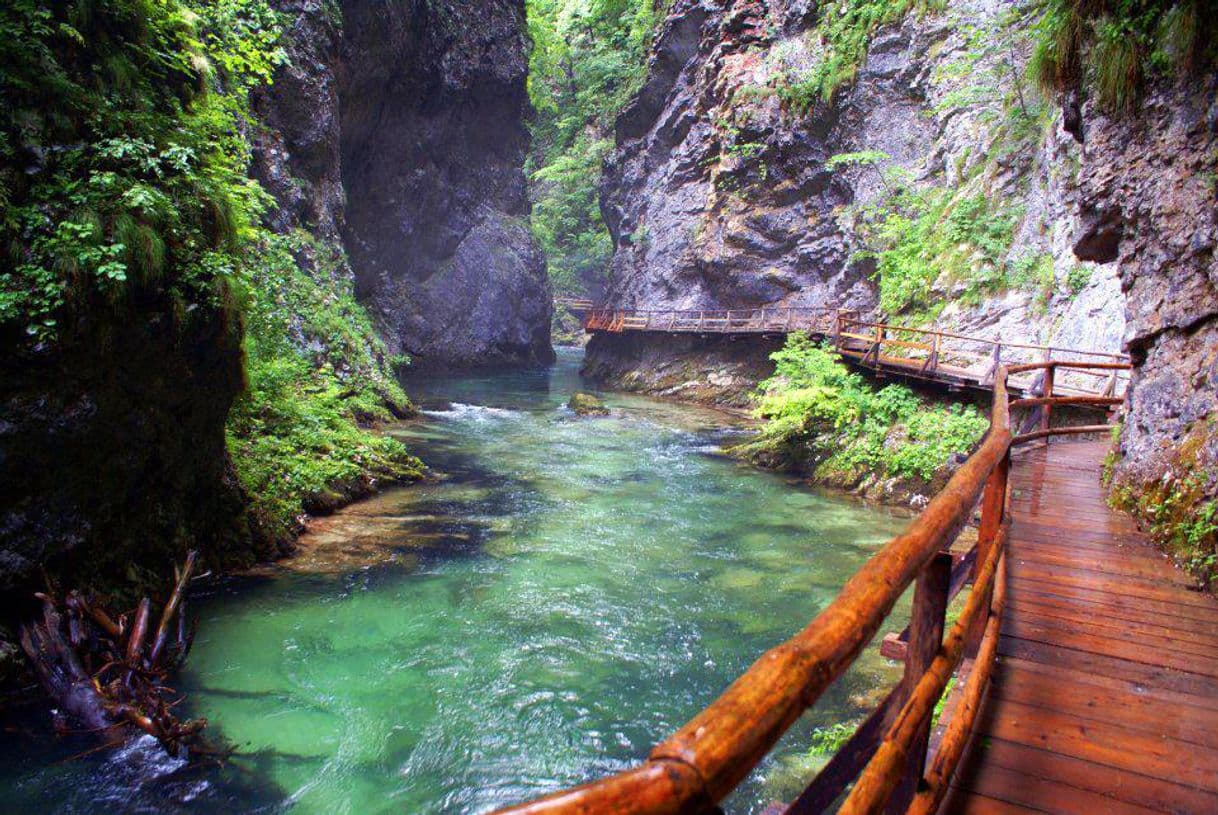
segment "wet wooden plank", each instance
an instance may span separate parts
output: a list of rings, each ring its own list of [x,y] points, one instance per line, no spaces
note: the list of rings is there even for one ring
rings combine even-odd
[[[1186,747],[1167,736],[1139,731],[1116,724],[1078,717],[1058,710],[1048,710],[1006,700],[986,708],[980,728],[989,738],[997,738],[1110,767],[1165,780],[1218,794],[1218,750],[1190,744]],[[1120,712],[1114,710],[1115,717],[1119,718]]]
[[[1063,681],[1061,674],[1032,672],[1013,667],[1008,663],[1000,666],[990,699],[1006,700],[1103,722],[1113,719],[1112,709],[1118,709],[1122,726],[1182,742],[1218,749],[1218,711],[1180,703],[1166,705],[1164,696],[1135,691],[1131,688],[1114,688],[1078,681]]]
[[[1031,778],[1020,770],[1013,770],[993,762],[975,768],[958,782],[957,786],[985,796],[1053,815],[1073,815],[1086,812],[1104,813],[1108,815],[1150,815],[1160,811],[1088,790],[1054,779],[1041,777]]]
[[[1218,600],[1195,589],[1195,582],[1149,545],[1132,520],[1108,509],[1097,476],[1106,443],[1053,444],[1015,456],[1012,477],[1012,514],[1007,600],[999,649],[1000,660],[972,746],[943,812],[1139,813],[1144,812],[1218,813]]]
[[[1090,815],[1105,815],[1111,802],[1120,802],[1146,808],[1156,812],[1203,813],[1218,812],[1218,795],[1144,775],[1125,771],[998,739],[988,739],[983,748],[985,756],[984,765],[974,765],[957,780],[957,786],[979,787],[971,781],[985,769],[996,767],[1017,773],[1023,786],[1038,798],[1045,792],[1055,793],[1065,788],[1072,787],[1099,795],[1090,808],[1083,811]],[[1039,808],[1053,805],[1047,802]]]

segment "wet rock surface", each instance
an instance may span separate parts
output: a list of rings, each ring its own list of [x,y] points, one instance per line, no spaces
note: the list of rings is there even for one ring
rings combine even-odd
[[[1147,96],[1137,114],[1112,118],[1087,107],[1087,156],[1082,193],[1085,208],[1107,211],[1121,237],[1113,249],[1127,308],[1126,342],[1136,367],[1120,443],[1119,480],[1136,485],[1153,483],[1177,466],[1203,477],[1203,490],[1211,499],[1218,494],[1218,299],[1218,186],[1218,77],[1210,76],[1205,82],[1159,87]]]
[[[365,0],[343,1],[344,37],[338,73],[343,183],[347,194],[345,237],[361,297],[369,303],[391,346],[426,366],[463,366],[549,362],[554,357],[548,338],[553,303],[543,261],[526,226],[529,207],[522,168],[529,138],[525,125],[527,56],[523,0],[486,0],[458,4],[415,1],[398,7]]]
[[[0,514],[0,583],[9,604],[32,601],[31,590],[45,588],[43,570],[68,587],[137,585],[170,565],[186,546],[198,546],[210,566],[244,564],[276,554],[278,544],[245,512],[245,501],[226,454],[224,416],[242,385],[240,335],[232,315],[199,309],[186,327],[176,325],[168,302],[146,304],[138,319],[86,321],[76,328],[80,332],[55,347],[27,347],[0,360]]]
[[[543,363],[553,359],[549,339],[552,299],[543,261],[526,226],[529,208],[522,168],[528,144],[523,1],[487,0],[460,5],[416,1],[392,6],[366,0],[328,3],[317,0],[279,0],[276,6],[293,20],[285,42],[290,61],[276,73],[275,83],[257,94],[256,107],[263,125],[256,138],[255,174],[278,201],[271,221],[279,232],[302,228],[345,253],[337,273],[354,280],[357,294],[369,307],[392,352],[410,354],[417,366],[434,368]],[[298,258],[307,269],[317,266],[316,251],[306,246]]]
[[[616,247],[606,301],[625,308],[671,309],[829,306],[879,314],[874,260],[867,256],[854,213],[889,196],[891,183],[874,167],[830,161],[840,154],[869,153],[920,185],[952,189],[970,185],[1022,213],[1007,259],[1051,257],[1052,279],[992,288],[976,299],[946,276],[934,282],[933,296],[945,305],[936,325],[989,338],[1119,351],[1124,329],[1124,308],[1115,266],[1110,246],[1119,236],[1102,206],[1089,215],[1078,206],[1078,179],[1084,153],[1058,112],[1044,137],[1020,142],[1005,129],[1003,106],[1018,90],[1003,62],[1030,49],[1026,36],[1004,19],[1008,9],[986,2],[955,3],[941,13],[915,14],[876,30],[854,80],[843,85],[829,102],[816,98],[806,110],[783,101],[776,89],[815,63],[821,7],[810,3],[758,0],[713,3],[679,0],[658,36],[644,89],[618,120],[616,149],[607,162],[601,204]],[[666,366],[668,338],[655,334],[650,355],[637,350],[643,339],[607,335],[590,345],[588,369],[648,391],[669,387],[649,364]],[[622,360],[633,358],[641,366],[634,375],[622,369]],[[978,45],[1010,40],[999,49]]]
[[[773,371],[769,356],[783,345],[780,337],[726,337],[670,336],[659,339],[654,335],[633,333],[613,335],[600,333],[593,336],[587,345],[587,355],[582,373],[615,389],[647,393],[683,401],[737,407],[749,407],[748,394],[754,385]]]
[[[580,416],[599,416],[608,415],[610,411],[605,405],[603,401],[594,395],[582,392],[577,392],[571,396],[567,404],[568,408]]]

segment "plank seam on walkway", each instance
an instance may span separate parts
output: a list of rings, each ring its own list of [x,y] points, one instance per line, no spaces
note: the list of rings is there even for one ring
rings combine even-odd
[[[1015,455],[1012,477],[1014,519],[1009,544],[1008,595],[997,667],[970,749],[943,810],[954,814],[1044,812],[1056,815],[1159,812],[1199,815],[1218,811],[1218,600],[1197,590],[1195,582],[1153,549],[1128,518],[1108,509],[1098,480],[1105,443],[1058,443]],[[1077,539],[1069,527],[1079,525]]]

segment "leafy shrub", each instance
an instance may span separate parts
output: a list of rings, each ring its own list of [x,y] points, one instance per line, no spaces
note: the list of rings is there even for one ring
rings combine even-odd
[[[1068,271],[1066,279],[1066,285],[1072,295],[1077,295],[1089,284],[1092,278],[1093,270],[1089,267],[1084,266],[1080,264],[1076,264]]]
[[[1212,589],[1218,579],[1218,499],[1215,495],[1214,464],[1210,452],[1214,436],[1218,431],[1218,417],[1194,423],[1183,440],[1174,447],[1165,473],[1149,483],[1139,483],[1117,469],[1119,458],[1115,450],[1105,462],[1104,478],[1111,488],[1110,501],[1115,506],[1130,512],[1144,524],[1155,543],[1168,552]]]
[[[760,456],[788,451],[795,446],[809,447],[818,461],[816,473],[856,481],[867,474],[930,481],[954,454],[969,452],[988,428],[988,420],[972,406],[929,404],[906,386],[892,384],[875,391],[859,374],[849,371],[830,348],[818,346],[804,335],[790,335],[785,347],[771,356],[777,367],[773,376],[762,383],[754,395],[757,415],[767,421],[755,439],[738,449],[743,455]]]

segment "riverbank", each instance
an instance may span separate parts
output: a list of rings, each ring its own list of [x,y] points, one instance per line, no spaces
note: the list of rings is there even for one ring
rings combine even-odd
[[[412,813],[474,813],[627,766],[711,699],[762,652],[809,622],[857,568],[906,523],[901,514],[831,495],[723,457],[719,448],[739,437],[740,422],[722,412],[625,394],[601,393],[610,415],[578,417],[565,406],[572,393],[589,388],[578,374],[579,352],[563,351],[556,367],[406,380],[422,415],[383,428],[428,462],[436,478],[381,493],[309,522],[297,555],[256,574],[217,580],[190,598],[199,626],[194,652],[173,686],[185,695],[184,714],[207,717],[215,733],[242,747],[231,767],[187,770],[137,747],[60,762],[87,747],[84,737],[23,736],[0,745],[0,810],[66,812],[134,800],[154,812],[252,812],[292,805],[294,812],[373,811],[387,802]],[[739,813],[791,793],[825,760],[807,749],[815,731],[862,717],[878,689],[894,683],[900,670],[872,649],[728,808]]]

